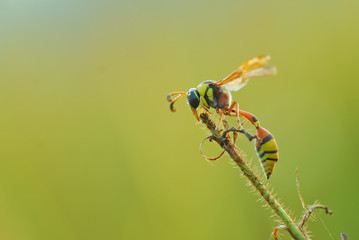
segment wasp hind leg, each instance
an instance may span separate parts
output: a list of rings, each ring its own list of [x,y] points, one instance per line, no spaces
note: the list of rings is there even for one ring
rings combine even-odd
[[[251,140],[256,139],[258,140],[258,137],[256,135],[252,135],[250,134],[243,128],[240,129],[232,127],[231,129],[225,131],[222,135],[222,141],[225,141],[227,139],[226,134],[230,132],[238,132],[243,134],[247,137],[249,141],[253,141]]]
[[[235,117],[237,118],[237,122],[239,123],[241,122],[240,119],[239,109],[239,105],[237,101],[234,101],[230,106],[229,108],[225,110],[225,114],[230,116],[234,116],[230,114],[235,113]],[[235,106],[235,110],[234,108]],[[238,128],[239,130],[239,127]]]
[[[225,114],[231,117],[237,117],[236,111],[233,109],[232,110],[229,114]],[[239,127],[244,125],[244,123],[245,123],[249,120],[245,118],[242,122],[239,120],[236,121],[241,124],[240,125],[238,128],[239,129],[241,128]],[[238,115],[241,117],[244,117],[242,116]]]
[[[242,111],[239,109],[239,105],[237,101],[234,101],[228,109],[227,108],[225,114],[231,117],[236,117],[239,124],[240,125],[236,128],[239,130],[241,129],[244,131],[242,132],[250,141],[255,137],[250,135],[249,133],[245,131],[243,127],[246,122],[250,119],[255,119],[257,118],[253,115],[249,113]],[[240,117],[244,117],[245,118],[242,122],[240,118]],[[253,125],[256,127],[257,127],[254,123]],[[258,121],[257,119],[256,121]],[[259,123],[258,124],[259,126]]]

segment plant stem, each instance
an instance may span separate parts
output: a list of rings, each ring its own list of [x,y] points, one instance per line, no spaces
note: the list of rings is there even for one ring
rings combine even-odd
[[[271,207],[278,216],[288,228],[288,230],[292,237],[297,240],[307,240],[305,234],[300,230],[291,217],[283,208],[282,206],[259,179],[250,168],[245,161],[244,154],[227,138],[223,138],[218,131],[215,131],[216,126],[210,118],[205,114],[201,114],[200,116],[203,122],[212,133],[214,133],[213,139],[228,153],[233,160],[239,167],[255,188]]]

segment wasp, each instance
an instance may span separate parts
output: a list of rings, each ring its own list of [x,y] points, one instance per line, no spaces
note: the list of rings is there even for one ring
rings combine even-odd
[[[243,125],[247,120],[255,127],[257,132],[255,138],[255,146],[257,154],[260,158],[261,164],[267,178],[268,179],[272,173],[275,165],[278,160],[278,146],[272,134],[267,130],[260,126],[259,121],[256,116],[248,112],[239,109],[239,105],[237,101],[232,101],[232,96],[230,92],[237,91],[246,85],[250,77],[254,77],[272,75],[276,75],[276,68],[272,66],[266,66],[268,61],[271,58],[267,55],[255,57],[245,62],[223,79],[219,81],[208,80],[201,83],[195,88],[191,88],[188,92],[181,92],[183,91],[169,93],[166,98],[170,103],[170,110],[174,112],[175,111],[174,104],[183,97],[187,97],[187,102],[197,120],[200,121],[199,114],[203,112],[209,113],[211,108],[215,109],[219,116],[219,122],[216,127],[216,131],[218,130],[225,116],[236,117],[239,124],[238,129],[243,127]],[[242,123],[240,117],[244,117],[245,119]]]

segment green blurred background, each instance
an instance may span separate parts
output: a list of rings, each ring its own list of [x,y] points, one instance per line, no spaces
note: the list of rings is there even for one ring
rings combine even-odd
[[[302,212],[295,185],[297,166],[300,172],[302,195],[308,205],[318,200],[335,211],[333,216],[317,215],[317,220],[308,224],[314,239],[332,239],[326,227],[336,240],[343,231],[352,239],[357,239],[358,197],[358,127],[358,78],[359,32],[358,1],[232,1],[164,1],[160,0],[102,1],[48,1],[2,0],[0,4],[0,140],[0,239],[269,239],[272,228],[277,225],[270,210],[263,208],[240,173],[226,156],[211,165],[199,155],[199,143],[209,133],[198,124],[183,99],[176,105],[177,113],[170,112],[166,96],[168,92],[188,89],[207,79],[219,80],[249,58],[262,54],[272,55],[271,64],[278,68],[278,76],[252,79],[246,87],[233,95],[243,109],[256,114],[262,124],[274,134],[280,147],[280,160],[270,180],[278,196],[298,219]],[[243,139],[238,143],[263,178],[253,146]],[[220,152],[220,147],[206,142],[205,151],[212,156]],[[291,239],[284,231],[281,239]]]

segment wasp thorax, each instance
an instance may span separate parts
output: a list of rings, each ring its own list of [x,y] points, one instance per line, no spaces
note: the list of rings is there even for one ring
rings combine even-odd
[[[198,89],[192,88],[188,91],[187,95],[188,97],[188,102],[191,107],[196,109],[199,105],[200,101],[200,96],[197,90]]]

